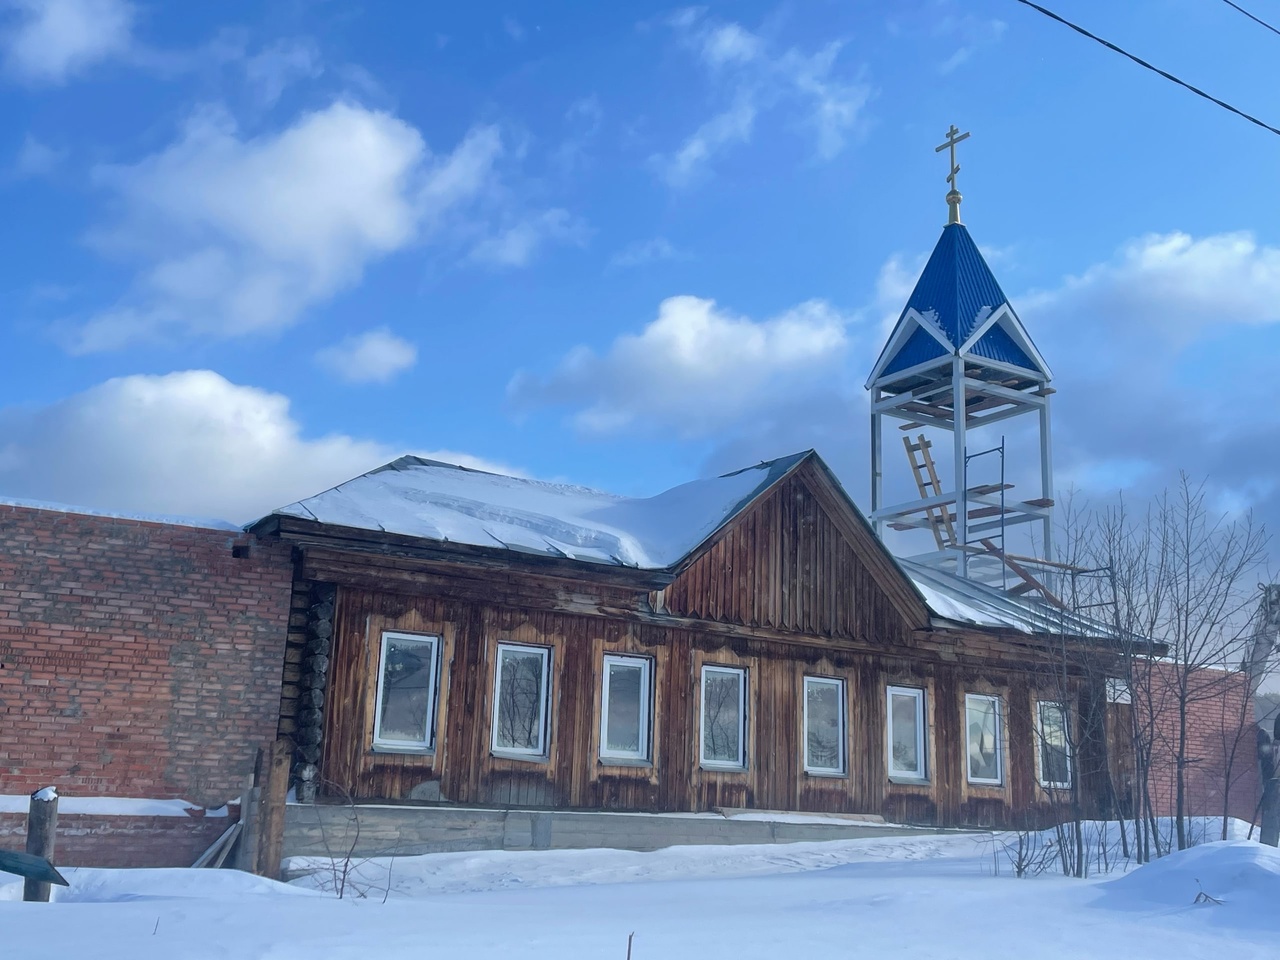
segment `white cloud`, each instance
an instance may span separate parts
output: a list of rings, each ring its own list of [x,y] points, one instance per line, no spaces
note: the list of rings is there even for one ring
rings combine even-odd
[[[317,78],[324,70],[320,51],[315,41],[309,38],[294,38],[280,40],[244,60],[244,69],[246,78],[263,104],[269,106],[276,103],[285,89],[296,81]]]
[[[451,210],[475,197],[490,179],[502,146],[495,127],[476,127],[449,155],[433,158],[417,129],[390,114],[342,101],[300,117],[283,131],[245,139],[224,111],[204,111],[192,117],[176,143],[134,165],[98,168],[96,182],[113,193],[122,212],[115,226],[97,232],[95,241],[105,252],[141,262],[133,290],[117,305],[93,317],[69,336],[71,350],[82,352],[116,348],[132,342],[195,335],[228,337],[287,328],[308,308],[359,282],[367,263],[398,250],[435,229]]]
[[[505,16],[502,22],[503,29],[509,38],[517,43],[522,41],[525,37],[525,31],[522,25],[514,18],[510,16]]]
[[[132,29],[135,12],[133,6],[124,0],[6,0],[1,9],[7,9],[9,23],[2,40],[6,67],[14,76],[28,83],[43,84],[61,84],[95,64],[128,54],[133,44]]]
[[[616,253],[610,260],[610,266],[624,268],[640,266],[656,262],[668,260],[686,259],[687,255],[678,249],[663,237],[656,237],[648,240],[634,242]]]
[[[551,242],[568,243],[579,246],[584,246],[590,235],[590,230],[583,221],[560,208],[553,208],[524,218],[504,226],[477,242],[471,249],[470,258],[478,262],[499,267],[522,267],[531,262],[542,247]]]
[[[814,133],[817,159],[828,160],[841,153],[871,93],[869,85],[859,79],[841,76],[837,70],[842,43],[836,40],[811,53],[794,48],[774,53],[766,39],[736,23],[721,23],[707,19],[700,9],[687,9],[667,21],[683,42],[710,71],[713,90],[725,104],[672,152],[651,157],[652,166],[673,186],[686,186],[702,175],[713,159],[727,149],[751,141],[761,114],[784,109]]]
[[[675,296],[661,302],[658,317],[637,334],[621,335],[602,357],[586,347],[575,348],[545,379],[522,371],[508,384],[509,399],[518,410],[558,404],[575,408],[574,421],[579,429],[589,434],[611,434],[627,431],[673,433],[688,437],[705,436],[737,424],[784,399],[806,394],[814,383],[840,369],[846,349],[845,319],[823,301],[808,301],[770,320],[756,321],[718,309],[714,301],[690,296]]]
[[[1181,232],[1148,235],[1125,244],[1113,258],[1066,279],[1060,288],[1027,297],[1026,309],[1042,309],[1058,314],[1110,317],[1115,322],[1113,333],[1123,336],[1128,331],[1159,332],[1159,342],[1182,344],[1212,327],[1280,323],[1280,248],[1261,246],[1249,232],[1224,233],[1197,239]]]
[[[212,371],[188,371],[159,376],[132,376],[114,379],[45,407],[0,409],[0,494],[104,509],[226,518],[241,523],[354,477],[404,453],[380,442],[336,434],[308,439],[291,415],[286,396],[231,383]],[[499,464],[451,451],[433,451],[422,456],[500,472],[511,472]]]
[[[970,61],[975,54],[984,48],[997,44],[1007,30],[1007,23],[998,19],[989,19],[971,15],[958,16],[945,16],[935,21],[933,31],[938,36],[959,41],[961,45],[948,57],[938,65],[937,72],[943,75],[949,74],[962,65]]]
[[[341,380],[351,383],[387,383],[416,364],[418,355],[417,346],[382,327],[359,335],[348,337],[338,343],[317,352],[315,359],[320,365]]]
[[[67,157],[67,150],[51,147],[32,135],[27,134],[12,166],[12,176],[21,179],[50,176]]]
[[[660,169],[665,180],[673,186],[686,186],[700,174],[709,160],[727,145],[749,142],[758,111],[753,96],[743,95],[727,109],[708,120],[669,157],[656,156],[653,161]]]
[[[717,26],[708,31],[703,40],[703,57],[713,68],[732,63],[745,63],[756,59],[763,54],[763,44],[760,38],[736,23]]]

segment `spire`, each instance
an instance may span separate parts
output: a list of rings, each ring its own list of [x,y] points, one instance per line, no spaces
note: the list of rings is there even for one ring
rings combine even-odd
[[[960,133],[953,123],[948,130],[946,142],[935,148],[935,153],[950,148],[950,172],[946,179],[951,188],[946,196],[946,200],[949,208],[948,224],[960,224],[959,208],[962,198],[956,184],[956,176],[960,169],[955,158],[955,149],[957,144],[970,136],[970,132]]]

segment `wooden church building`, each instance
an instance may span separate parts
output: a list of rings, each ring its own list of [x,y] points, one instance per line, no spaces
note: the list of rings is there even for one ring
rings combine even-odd
[[[299,797],[637,811],[699,811],[728,808],[876,814],[894,822],[1005,825],[1055,818],[1072,799],[1100,816],[1121,805],[1125,770],[1115,706],[1108,706],[1103,675],[1077,673],[1062,656],[1063,643],[1104,665],[1118,654],[1102,628],[1066,613],[1046,585],[1051,563],[1011,551],[1007,531],[1037,520],[1051,537],[1052,478],[1048,444],[1048,369],[959,218],[952,128],[951,218],[872,374],[872,522],[868,522],[816,452],[800,453],[640,499],[486,473],[410,456],[278,511],[249,528],[260,537],[291,543],[296,556],[295,607],[312,611],[291,626],[279,730],[298,743]],[[966,432],[1026,411],[1040,416],[1042,489],[1028,501],[1010,496],[1011,483],[970,484]],[[917,489],[902,503],[884,504],[885,422],[901,421]],[[886,527],[903,535],[928,533],[931,549],[900,561],[884,546]],[[949,434],[955,482],[941,481],[931,441],[916,429]]]

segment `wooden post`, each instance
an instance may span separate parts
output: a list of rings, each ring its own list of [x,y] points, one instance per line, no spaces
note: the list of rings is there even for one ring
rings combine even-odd
[[[255,769],[249,780],[241,798],[240,815],[241,828],[234,864],[236,868],[248,872],[255,872],[258,860],[258,829],[260,798],[260,790],[257,785],[258,772],[262,764],[262,749],[258,749]]]
[[[58,804],[58,795],[54,788],[48,787],[31,794],[26,840],[26,853],[43,858],[52,864],[55,850]],[[24,881],[24,902],[48,902],[50,898],[50,882],[29,878]]]
[[[288,739],[280,739],[262,750],[258,786],[260,792],[258,825],[259,837],[257,848],[257,874],[275,880],[279,880],[283,852],[285,811],[293,747]]]

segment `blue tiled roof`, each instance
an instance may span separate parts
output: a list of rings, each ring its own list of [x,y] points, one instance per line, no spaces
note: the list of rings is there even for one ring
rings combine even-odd
[[[1007,298],[963,224],[947,224],[899,319],[900,324],[910,308],[932,320],[956,348],[965,343],[992,311],[1007,302]],[[998,324],[988,330],[970,351],[972,355],[1020,367],[1038,373],[1046,372]],[[881,375],[894,373],[944,355],[948,353],[936,339],[923,330],[916,330],[902,345],[886,365]]]

